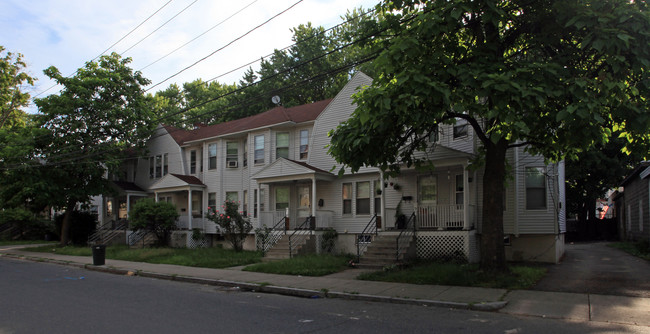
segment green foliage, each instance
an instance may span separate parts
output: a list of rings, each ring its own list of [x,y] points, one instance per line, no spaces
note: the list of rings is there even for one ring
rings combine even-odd
[[[51,221],[39,218],[37,215],[30,211],[23,208],[8,208],[0,211],[0,226],[4,226],[0,230],[4,230],[2,234],[0,234],[0,239],[9,240],[14,240],[18,239],[23,240],[43,240],[47,233],[50,235],[54,232],[54,227]]]
[[[388,268],[382,271],[361,274],[357,279],[366,280],[407,283],[412,284],[423,284],[480,287],[512,289],[528,289],[535,285],[546,273],[546,269],[539,266],[510,266],[508,272],[502,273],[487,272],[480,270],[476,264],[472,264],[453,262],[423,262],[410,267],[400,268]]]
[[[177,265],[208,268],[224,268],[245,265],[260,262],[263,255],[259,252],[246,251],[238,252],[221,248],[197,248],[199,249],[159,248],[132,249],[125,245],[115,245],[106,247],[106,258],[111,259],[127,261]],[[63,247],[53,245],[26,249],[27,251],[47,252],[66,255],[87,256],[92,255],[91,248],[87,247]]]
[[[24,70],[26,65],[22,58],[22,53],[15,54],[11,52],[6,52],[4,47],[0,45],[0,129],[7,127],[8,128],[16,126],[24,126],[26,115],[21,109],[27,106],[29,102],[29,93],[25,92],[26,85],[33,86],[35,79],[29,75]]]
[[[259,250],[263,250],[264,247],[272,231],[272,228],[268,227],[265,223],[262,227],[258,228],[255,229],[256,243],[256,249]]]
[[[611,244],[609,246],[622,250],[630,254],[646,260],[650,261],[650,240],[648,239],[638,241],[634,242],[619,242]]]
[[[175,206],[171,203],[167,202],[156,202],[152,199],[147,198],[140,200],[134,204],[129,214],[129,224],[132,229],[137,230],[146,230],[155,234],[158,239],[159,246],[163,246],[167,244],[171,231],[175,228],[177,220],[179,216]]]
[[[321,250],[325,253],[329,253],[331,254],[334,250],[338,237],[338,233],[335,229],[331,228],[326,230],[325,230],[321,237]]]
[[[322,276],[342,271],[347,268],[347,264],[351,257],[347,256],[321,255],[304,255],[284,260],[269,262],[255,264],[242,269],[248,271],[279,274],[288,275],[317,276]]]
[[[503,186],[506,179],[506,149],[525,145],[530,153],[543,155],[547,160],[558,161],[618,137],[626,139],[622,150],[648,156],[650,144],[650,116],[648,102],[650,87],[647,68],[650,63],[650,20],[646,3],[621,0],[589,2],[575,0],[519,1],[457,1],[385,1],[378,7],[380,20],[364,25],[383,34],[366,42],[366,46],[380,53],[373,63],[376,70],[373,83],[354,96],[357,108],[349,119],[332,132],[329,152],[343,167],[355,172],[363,166],[378,166],[390,175],[398,174],[402,167],[422,167],[427,164],[426,155],[415,154],[435,149],[428,144],[428,137],[438,130],[440,124],[453,124],[461,120],[467,122],[480,142],[485,160],[484,191],[492,196],[483,196],[483,225],[481,265],[486,269],[505,270],[505,252],[502,245],[503,231]]]
[[[129,150],[137,150],[143,148],[155,125],[150,122],[152,114],[143,93],[142,87],[150,82],[139,73],[128,67],[130,58],[122,59],[117,53],[101,56],[97,62],[89,62],[72,77],[65,77],[53,66],[43,72],[63,87],[61,93],[34,100],[40,112],[36,117],[36,124],[43,130],[49,132],[48,142],[34,152],[31,158],[38,156],[44,164],[47,173],[40,174],[49,187],[47,194],[49,205],[58,208],[64,208],[70,213],[77,203],[87,203],[93,195],[109,193],[112,189],[105,173],[114,173]],[[63,227],[64,232],[69,228],[66,218]],[[63,245],[67,241],[62,239]]]
[[[69,213],[70,224],[70,228],[66,237],[73,245],[86,245],[89,236],[95,232],[98,223],[97,216],[89,212],[75,210]],[[61,235],[63,228],[63,222],[65,218],[65,214],[63,215],[59,215],[55,217],[55,223],[57,234]]]
[[[356,43],[359,38],[356,33],[365,22],[371,19],[372,15],[362,15],[364,9],[360,8],[347,13],[343,19],[347,22],[327,32],[322,26],[316,27],[310,23],[302,24],[292,29],[294,45],[274,52],[269,58],[262,60],[258,71],[249,68],[237,84],[223,84],[216,82],[205,82],[199,79],[179,86],[174,84],[152,96],[153,106],[163,123],[181,128],[192,129],[195,123],[214,124],[250,116],[277,107],[271,101],[272,96],[277,95],[281,97],[281,104],[286,107],[306,104],[334,97],[348,80],[348,75],[358,70],[371,71],[363,62],[369,58],[369,50],[360,46]]]
[[[217,224],[227,240],[231,243],[232,247],[235,251],[243,251],[243,243],[253,227],[249,220],[243,217],[243,213],[238,211],[239,204],[232,201],[225,201],[221,211],[209,207],[205,217]]]

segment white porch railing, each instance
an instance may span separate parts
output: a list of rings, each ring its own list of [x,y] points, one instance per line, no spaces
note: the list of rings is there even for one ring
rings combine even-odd
[[[465,217],[465,210],[464,205],[460,204],[461,205],[447,205],[425,206],[418,206],[416,209],[418,228],[429,229],[455,229],[470,228],[472,225],[472,214],[473,206],[469,205],[468,216],[470,217]],[[467,220],[468,224],[464,224]]]
[[[285,216],[286,212],[283,210],[281,211],[271,211],[261,212],[258,221],[258,227],[265,225],[269,227],[273,226],[278,222]],[[317,210],[316,213],[316,217],[315,221],[316,225],[316,229],[320,229],[329,228],[334,226],[333,221],[333,211]],[[299,226],[305,221],[306,217],[297,217],[291,216],[289,220],[289,226],[291,230]]]
[[[316,213],[316,229],[321,229],[332,228],[334,227],[333,220],[333,212],[331,211],[317,210]]]
[[[189,219],[187,215],[180,215],[176,223],[177,228],[182,229],[189,229]],[[200,217],[193,217],[192,220],[192,228],[205,228],[204,225],[204,220],[208,221],[207,219]]]

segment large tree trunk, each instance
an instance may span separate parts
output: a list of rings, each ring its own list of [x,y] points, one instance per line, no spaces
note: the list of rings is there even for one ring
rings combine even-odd
[[[76,205],[76,203],[71,200],[69,200],[67,204],[66,209],[62,223],[61,233],[61,237],[60,242],[61,246],[64,246],[68,244],[70,239],[69,240],[69,235],[70,227],[71,221],[70,223],[72,212],[73,212]]]
[[[486,147],[486,156],[485,169],[483,181],[483,201],[482,216],[483,218],[480,248],[481,252],[480,269],[487,271],[504,271],[507,269],[505,257],[503,222],[503,199],[506,170],[505,166],[506,162],[507,141],[502,140],[495,144],[489,143]]]

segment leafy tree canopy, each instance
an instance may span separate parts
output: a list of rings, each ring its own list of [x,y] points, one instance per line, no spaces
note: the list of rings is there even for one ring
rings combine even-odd
[[[492,195],[483,197],[483,230],[481,250],[481,264],[484,269],[504,269],[502,194],[506,171],[505,151],[509,148],[526,145],[529,152],[557,161],[619,136],[626,138],[623,150],[647,153],[650,123],[648,108],[650,49],[650,21],[646,3],[620,0],[604,1],[553,0],[533,1],[383,1],[377,8],[381,20],[364,25],[364,30],[383,31],[366,44],[381,53],[374,62],[377,71],[373,83],[355,96],[357,108],[352,117],[333,132],[330,153],[354,172],[364,165],[378,166],[395,174],[403,166],[419,165],[414,152],[425,149],[428,136],[442,123],[452,124],[459,120],[467,121],[482,145],[485,160],[484,191]]]
[[[25,92],[25,85],[33,85],[36,80],[24,71],[26,65],[22,59],[22,53],[15,54],[11,52],[6,52],[4,47],[0,45],[0,129],[17,125],[24,125],[25,114],[21,109],[29,104],[29,93]]]
[[[43,71],[63,87],[59,94],[35,100],[40,112],[35,119],[40,128],[49,131],[48,144],[37,153],[47,168],[47,182],[58,191],[49,193],[50,203],[56,207],[65,208],[67,212],[71,212],[76,204],[88,202],[90,197],[110,191],[106,174],[115,171],[124,157],[130,152],[144,147],[145,140],[150,136],[155,125],[151,122],[152,114],[142,89],[150,81],[128,67],[130,58],[123,59],[117,54],[101,56],[97,62],[89,62],[72,77],[64,77],[54,66]],[[68,224],[68,220],[64,219],[61,243],[65,243]]]

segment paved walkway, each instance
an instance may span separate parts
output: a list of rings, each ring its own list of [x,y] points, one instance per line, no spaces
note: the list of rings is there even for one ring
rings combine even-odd
[[[56,254],[26,252],[17,247],[0,247],[0,256],[24,260],[43,261],[124,275],[134,275],[205,284],[235,287],[243,290],[285,294],[306,297],[326,297],[459,308],[475,310],[494,311],[510,314],[587,321],[609,322],[650,327],[650,298],[582,293],[553,292],[525,290],[508,291],[503,289],[407,284],[365,281],[361,281],[354,279],[361,269],[351,269],[341,273],[323,277],[307,277],[245,272],[239,268],[219,269],[198,268],[173,265],[132,262],[107,259],[105,266],[93,266],[91,257],[68,256]]]
[[[607,246],[608,242],[595,242],[591,243],[575,243],[566,245],[566,255],[561,264],[551,265],[545,278],[536,285],[534,289],[541,291],[570,292],[650,298],[650,262],[630,255],[620,250]]]

